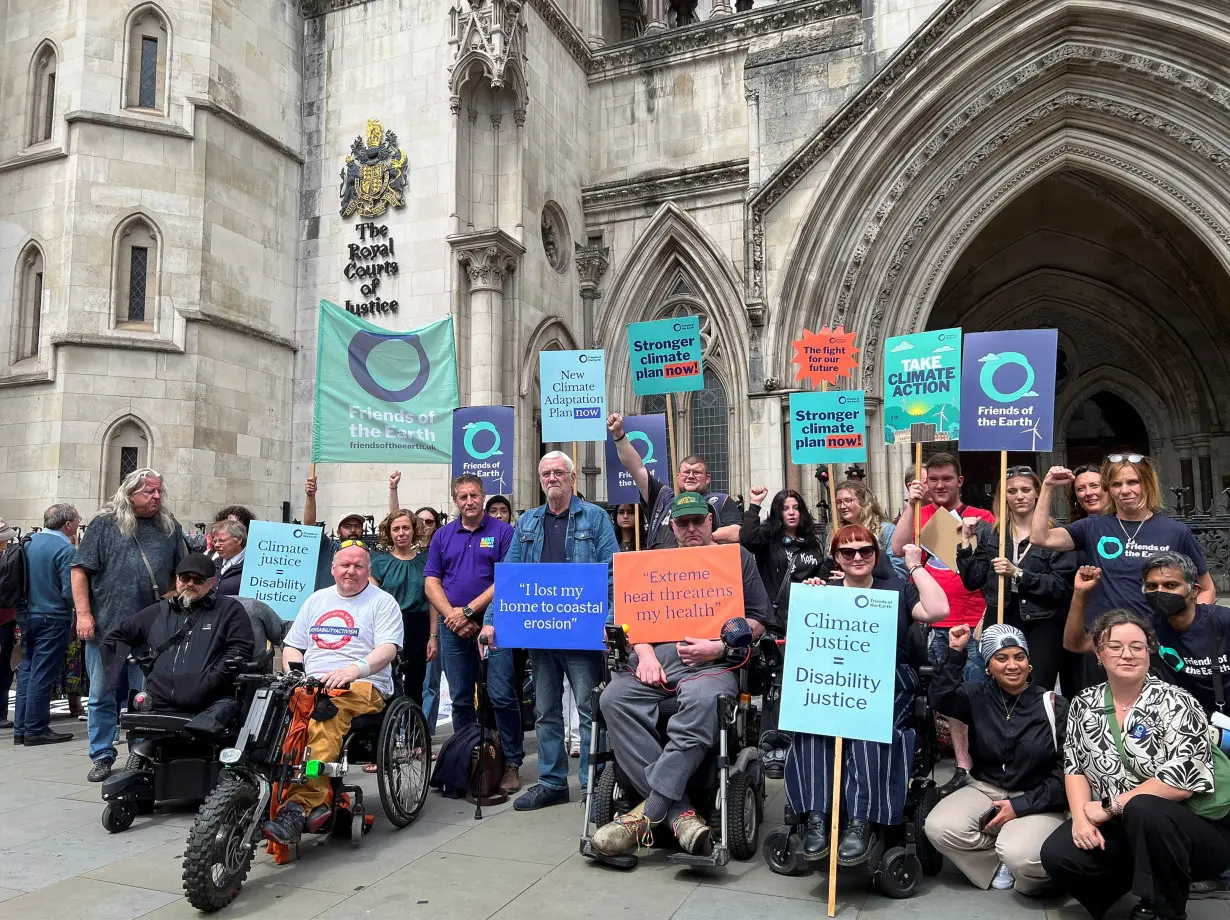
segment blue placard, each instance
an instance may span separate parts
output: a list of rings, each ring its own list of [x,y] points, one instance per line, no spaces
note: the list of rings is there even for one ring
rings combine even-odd
[[[602,350],[540,352],[541,421],[543,442],[601,441],[607,438],[606,415],[605,355]]]
[[[498,563],[495,568],[494,619],[497,646],[508,648],[575,650],[603,650],[609,598],[609,566],[601,563]]]
[[[779,726],[782,730],[887,743],[892,735],[899,597],[896,591],[793,584],[791,588]]]
[[[649,472],[669,488],[671,482],[665,416],[661,414],[624,417],[623,423],[626,436],[636,449]],[[607,504],[635,503],[641,500],[639,489],[619,459],[617,446],[609,433],[606,444]]]
[[[249,528],[243,567],[243,580],[238,596],[253,598],[268,604],[283,620],[294,620],[304,602],[314,592],[322,534],[321,527],[253,520]]]
[[[699,316],[688,316],[628,324],[627,330],[633,387],[635,395],[645,395],[697,391],[704,389],[702,347]]]
[[[488,494],[511,494],[513,480],[514,408],[506,406],[486,406],[457,409],[453,416],[452,476],[471,474],[480,477]]]
[[[1053,448],[1053,439],[1057,346],[1057,331],[1053,329],[982,332],[965,335],[962,375],[963,400],[961,405],[960,450],[1050,452]]]
[[[790,395],[790,434],[792,462],[798,464],[810,463],[825,464],[867,461],[865,402],[864,391],[842,391],[798,392]]]

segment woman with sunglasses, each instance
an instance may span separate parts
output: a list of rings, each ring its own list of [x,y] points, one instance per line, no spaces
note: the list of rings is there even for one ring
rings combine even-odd
[[[1092,628],[1094,648],[1107,680],[1082,692],[1070,705],[1065,748],[1065,784],[1071,819],[1053,833],[1042,846],[1042,863],[1050,877],[1098,920],[1128,891],[1142,899],[1132,916],[1155,916],[1160,920],[1184,920],[1191,880],[1214,878],[1230,865],[1230,762],[1211,745],[1208,722],[1198,702],[1188,692],[1150,675],[1150,656],[1159,646],[1149,623],[1126,610],[1112,610],[1098,617]]]
[[[1078,562],[1076,552],[1041,549],[1030,545],[1031,524],[1039,499],[1041,485],[1036,474],[1027,466],[1008,468],[1006,483],[1007,532],[1005,541],[1006,555],[999,555],[1001,521],[992,526],[971,517],[961,523],[961,540],[957,550],[958,570],[966,590],[983,590],[987,605],[983,624],[996,623],[1000,575],[1004,583],[1004,623],[1019,629],[1027,637],[1034,683],[1047,690],[1052,689],[1060,672],[1063,649],[1063,632]],[[1073,695],[1081,687],[1064,685],[1065,695]],[[994,507],[999,507],[1000,497],[997,490]]]
[[[759,486],[750,490],[751,502],[745,512],[740,532],[740,542],[755,557],[759,573],[771,603],[774,622],[767,625],[768,630],[784,637],[788,620],[790,584],[803,582],[818,575],[824,553],[814,532],[813,522],[802,496],[796,490],[781,490],[774,496],[766,522],[761,523],[761,509],[768,492],[767,487]]]
[[[891,547],[896,525],[887,519],[876,497],[864,483],[856,480],[846,480],[837,485],[834,491],[837,518],[840,526],[848,524],[861,524],[874,534],[878,535],[879,544],[883,552],[884,559],[902,580],[908,579],[904,560],[892,553]],[[886,577],[887,573],[883,567],[876,574],[881,577]]]
[[[950,615],[946,594],[922,564],[922,550],[914,544],[905,546],[905,555],[913,580],[907,584],[893,575],[885,579],[875,577],[874,570],[881,554],[876,536],[861,525],[847,525],[836,531],[830,549],[844,577],[844,587],[895,591],[898,595],[897,637],[893,740],[884,744],[858,740],[847,741],[843,748],[843,785],[847,824],[838,848],[838,862],[844,866],[854,866],[866,860],[875,843],[874,825],[901,824],[915,746],[915,732],[912,726],[913,701],[918,689],[918,676],[909,663],[909,629],[914,622],[936,622]],[[829,848],[829,811],[832,801],[834,738],[795,732],[785,764],[786,795],[793,814],[807,817],[802,856],[810,861],[823,859]],[[826,584],[817,578],[808,580],[808,584]],[[825,590],[843,590],[830,584]]]
[[[1216,592],[1201,549],[1188,526],[1163,514],[1162,492],[1153,460],[1140,454],[1109,454],[1101,469],[1106,511],[1060,527],[1052,526],[1048,514],[1055,489],[1074,481],[1074,474],[1066,468],[1052,467],[1048,472],[1033,517],[1030,537],[1035,548],[1063,551],[1080,550],[1088,563],[1102,569],[1102,578],[1088,596],[1085,613],[1087,624],[1110,609],[1128,609],[1146,621],[1151,614],[1142,590],[1141,566],[1153,553],[1169,551],[1186,554],[1197,566],[1200,603],[1213,603]]]

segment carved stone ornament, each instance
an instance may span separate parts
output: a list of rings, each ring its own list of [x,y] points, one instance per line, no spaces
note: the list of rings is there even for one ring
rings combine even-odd
[[[568,254],[567,245],[570,235],[566,219],[562,211],[554,201],[548,201],[544,205],[540,221],[540,232],[545,255],[548,262],[557,273],[564,274],[568,269]]]
[[[496,94],[508,86],[515,93],[517,101],[516,109],[523,113],[528,103],[525,73],[527,28],[523,0],[455,0],[450,15],[450,33],[449,44],[453,46],[455,58],[450,70],[450,108],[455,115],[460,113],[463,87],[471,80],[488,83]],[[518,125],[525,118],[522,113]]]
[[[385,131],[378,119],[368,119],[366,141],[362,135],[355,138],[340,174],[340,212],[343,219],[355,214],[367,218],[379,217],[389,208],[404,208],[407,157],[398,146],[397,136],[390,130]]]
[[[609,247],[597,245],[583,246],[575,243],[575,261],[577,266],[580,283],[581,292],[583,296],[596,294],[598,283],[609,267]]]
[[[471,293],[482,290],[493,291],[502,291],[506,277],[516,271],[525,250],[521,243],[502,230],[493,229],[452,236],[447,239],[459,264],[465,269]]]

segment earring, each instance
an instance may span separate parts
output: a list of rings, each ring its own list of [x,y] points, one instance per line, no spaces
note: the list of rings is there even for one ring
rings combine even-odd
[[[988,668],[984,668],[984,673],[988,675],[989,677],[989,666]]]
[[[1032,672],[1033,668],[1034,669],[1032,665],[1030,665],[1028,669],[1029,672]]]

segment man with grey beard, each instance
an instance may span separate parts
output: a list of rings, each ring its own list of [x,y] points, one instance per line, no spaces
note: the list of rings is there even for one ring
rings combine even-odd
[[[173,585],[174,572],[187,553],[183,530],[165,505],[166,495],[161,473],[143,467],[125,477],[107,508],[91,521],[73,559],[71,577],[78,636],[84,640],[86,666],[89,679],[89,754],[94,764],[86,779],[99,783],[109,775],[117,754],[114,744],[119,712],[131,689],[139,689],[142,681],[139,669],[131,665],[113,689],[109,689],[98,639],[123,619],[157,602]]]

